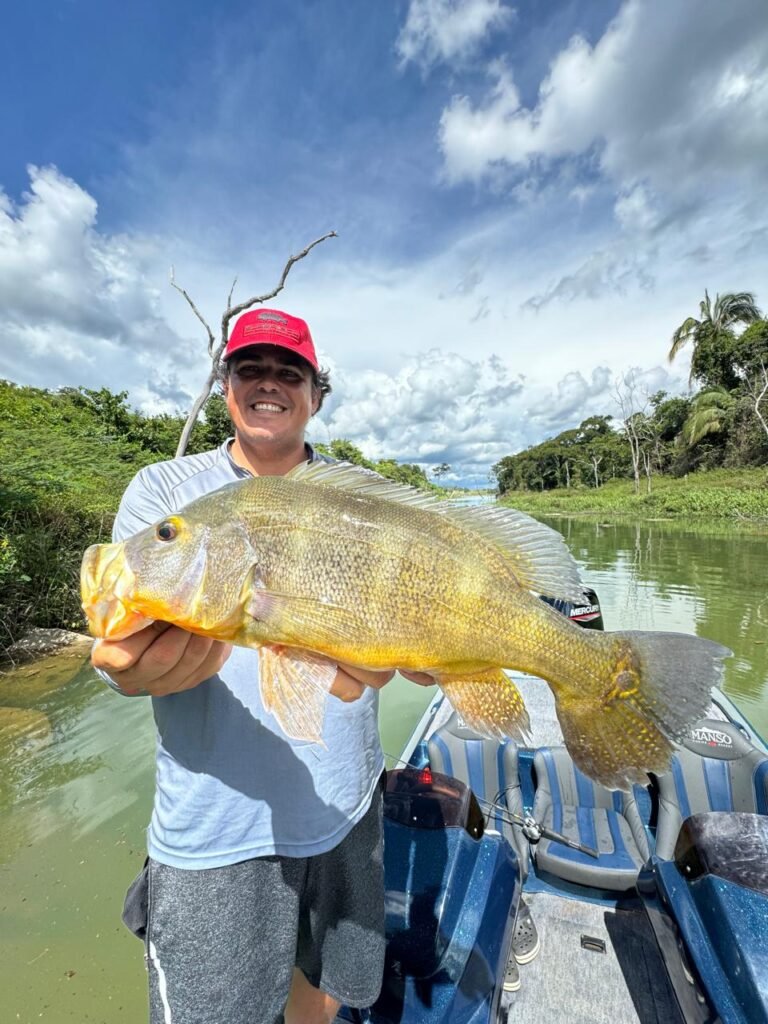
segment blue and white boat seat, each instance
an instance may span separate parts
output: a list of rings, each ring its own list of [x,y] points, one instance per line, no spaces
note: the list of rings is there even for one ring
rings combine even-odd
[[[527,877],[530,855],[528,842],[518,827],[512,825],[504,812],[504,808],[520,816],[524,815],[518,768],[518,748],[511,739],[499,744],[482,736],[466,726],[458,714],[454,711],[451,718],[428,739],[429,762],[433,770],[455,777],[470,787],[486,813],[488,827],[493,828],[507,838],[518,856],[523,880]],[[494,809],[488,806],[495,803],[501,806]]]
[[[534,848],[536,869],[573,883],[614,891],[625,891],[634,887],[640,869],[649,857],[649,847],[644,825],[633,794],[609,790],[588,778],[574,764],[565,747],[544,747],[536,751],[534,758],[536,781],[533,816],[541,824],[599,852],[597,858],[554,841],[542,838]]]
[[[768,814],[768,756],[753,745],[736,724],[715,719],[703,719],[693,728],[690,736],[673,756],[670,772],[658,778],[659,804],[656,839],[656,853],[660,858],[672,860],[682,821],[694,814],[713,811],[731,811]]]

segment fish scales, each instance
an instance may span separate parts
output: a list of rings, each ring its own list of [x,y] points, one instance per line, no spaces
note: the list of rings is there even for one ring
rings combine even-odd
[[[518,585],[501,553],[482,539],[468,537],[466,530],[429,512],[361,497],[350,506],[348,495],[328,489],[318,498],[316,487],[291,485],[279,477],[270,482],[270,499],[280,510],[280,529],[266,534],[259,528],[251,532],[266,589],[308,597],[325,606],[325,621],[318,621],[312,632],[290,637],[314,650],[333,654],[343,661],[364,661],[366,667],[393,667],[393,658],[400,657],[399,667],[428,670],[438,666],[497,666],[503,651],[498,629],[508,628],[515,608],[500,596]],[[327,626],[333,624],[336,608],[355,616],[355,632],[348,645],[330,649]],[[242,516],[251,522],[254,511],[246,505]]]
[[[521,696],[502,669],[517,669],[543,678],[552,688],[565,742],[579,768],[610,787],[624,787],[668,766],[674,744],[705,712],[728,650],[708,640],[676,634],[584,631],[541,601],[537,595],[580,592],[578,573],[561,537],[515,510],[455,510],[349,467],[299,467],[286,477],[263,477],[228,485],[120,544],[93,546],[84,556],[82,575],[83,605],[95,635],[119,638],[157,618],[196,632],[260,649],[262,696],[290,736],[320,739],[325,698],[339,662],[370,668],[399,668],[430,672],[470,726],[491,737],[523,736],[528,720]]]

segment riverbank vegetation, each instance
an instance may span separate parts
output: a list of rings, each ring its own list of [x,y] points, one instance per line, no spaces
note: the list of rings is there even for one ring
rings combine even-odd
[[[713,304],[706,292],[699,318],[689,317],[673,334],[669,357],[672,361],[686,343],[693,346],[690,382],[698,389],[688,396],[670,396],[666,393],[643,394],[639,376],[630,372],[616,383],[613,402],[617,415],[594,416],[528,450],[504,457],[493,468],[500,495],[510,497],[520,507],[550,510],[634,512],[641,515],[656,511],[682,515],[693,514],[752,518],[768,516],[766,474],[759,469],[768,466],[768,320],[762,319],[750,293],[717,296]],[[735,323],[750,324],[737,336]],[[756,473],[734,473],[751,469]]]
[[[138,470],[149,463],[173,457],[186,418],[182,415],[146,416],[129,408],[126,392],[72,388],[50,391],[0,381],[0,638],[0,652],[7,649],[32,626],[83,630],[78,578],[80,561],[86,546],[110,539],[111,527],[123,490]],[[317,446],[337,458],[360,463],[396,481],[426,488],[434,487],[421,467],[388,461],[370,462],[351,442],[340,440]],[[205,419],[195,423],[187,450],[190,454],[215,447],[231,435],[231,425],[222,395],[213,395],[205,406]]]
[[[510,492],[502,499],[502,503],[536,515],[569,515],[626,516],[641,519],[690,518],[749,522],[768,529],[768,468],[754,469],[701,471],[678,478],[670,476],[655,476],[652,490],[636,493],[632,479],[611,479],[598,488],[563,488],[544,491],[522,490]]]

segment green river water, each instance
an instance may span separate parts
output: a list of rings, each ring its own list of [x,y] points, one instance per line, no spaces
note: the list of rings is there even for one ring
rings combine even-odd
[[[145,1018],[145,982],[141,944],[124,930],[119,919],[124,890],[143,862],[143,835],[150,811],[154,737],[148,701],[123,699],[109,692],[89,670],[82,651],[69,651],[0,678],[0,1019],[4,1022],[142,1022]],[[716,639],[735,650],[726,667],[725,689],[763,735],[768,735],[768,531],[721,526],[693,526],[677,522],[613,523],[552,518],[581,565],[583,578],[599,592],[607,627],[687,631]],[[382,693],[381,728],[385,751],[398,753],[432,693],[396,678]]]

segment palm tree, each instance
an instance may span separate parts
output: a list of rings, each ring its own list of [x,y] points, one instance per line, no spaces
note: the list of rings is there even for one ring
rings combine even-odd
[[[689,414],[682,428],[682,438],[687,446],[692,447],[708,434],[719,433],[723,430],[729,413],[736,404],[736,400],[724,387],[698,393],[693,399]]]
[[[731,344],[734,336],[733,327],[740,323],[748,324],[760,319],[762,315],[755,303],[754,294],[749,292],[717,294],[713,304],[705,289],[705,299],[700,302],[700,318],[688,317],[673,334],[668,358],[671,363],[682,348],[691,340],[694,349],[691,364],[689,383],[696,377],[711,386],[735,387],[738,382],[731,360]]]

